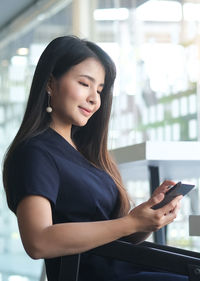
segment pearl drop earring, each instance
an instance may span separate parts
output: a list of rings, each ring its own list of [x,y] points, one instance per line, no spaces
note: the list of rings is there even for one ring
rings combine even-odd
[[[48,107],[46,107],[46,111],[49,113],[53,112],[52,111],[52,107],[50,106],[50,102],[51,92],[49,91],[47,91],[48,95]]]

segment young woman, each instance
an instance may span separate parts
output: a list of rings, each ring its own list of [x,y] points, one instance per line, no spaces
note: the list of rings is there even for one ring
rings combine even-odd
[[[72,36],[62,36],[51,41],[42,54],[37,64],[23,121],[17,134],[5,155],[3,171],[3,180],[9,208],[16,214],[22,241],[27,254],[34,259],[45,258],[48,281],[57,281],[60,263],[60,256],[82,253],[79,281],[144,280],[187,280],[187,277],[161,273],[137,272],[131,264],[90,255],[85,251],[118,239],[124,239],[134,243],[140,243],[154,231],[172,222],[176,217],[181,197],[176,198],[166,206],[155,211],[151,207],[162,200],[166,191],[174,182],[166,181],[158,187],[150,199],[130,211],[130,201],[122,182],[121,177],[116,165],[107,149],[108,126],[112,101],[112,89],[115,78],[115,67],[109,56],[99,47],[94,43]]]

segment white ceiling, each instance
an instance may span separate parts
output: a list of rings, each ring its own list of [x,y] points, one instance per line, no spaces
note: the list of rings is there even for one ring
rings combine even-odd
[[[21,15],[27,10],[34,6],[38,6],[42,3],[40,2],[48,2],[48,1],[40,0],[0,0],[0,32],[8,25],[17,18]],[[142,4],[148,0],[135,0],[136,2],[136,6],[138,6]],[[128,0],[121,0],[124,5],[128,7],[128,3],[132,3],[132,1]],[[49,1],[50,2],[59,2],[59,0],[53,0],[55,1],[50,0]]]
[[[49,11],[49,13],[54,10],[55,12],[58,7],[63,8],[73,0],[0,0],[0,49],[4,48],[11,40],[14,40],[19,37],[19,33],[25,33],[32,25],[38,23],[33,20],[37,18],[41,15],[42,16]],[[120,0],[122,4],[126,6],[134,1],[136,2],[136,6],[138,6],[149,0]],[[103,1],[109,1],[105,0]]]

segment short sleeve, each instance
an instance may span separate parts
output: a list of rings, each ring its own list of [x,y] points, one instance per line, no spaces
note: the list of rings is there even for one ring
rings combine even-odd
[[[11,210],[15,213],[20,200],[29,195],[38,195],[42,196],[46,198],[55,206],[59,188],[59,175],[57,167],[55,162],[53,158],[48,151],[43,150],[38,147],[29,145],[25,145],[14,152],[9,171],[8,185],[10,198],[10,205]]]

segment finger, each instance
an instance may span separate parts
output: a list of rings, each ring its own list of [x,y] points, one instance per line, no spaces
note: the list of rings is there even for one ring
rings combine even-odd
[[[167,225],[171,223],[174,222],[174,221],[176,217],[174,217],[165,224]]]
[[[179,209],[180,211],[180,207],[178,203],[177,205],[174,209],[170,211],[170,213],[174,213],[177,217],[178,213]]]
[[[157,195],[157,194],[162,192],[165,193],[168,191],[169,187],[170,186],[174,186],[176,183],[173,181],[169,180],[165,180],[160,186],[156,188],[153,194],[153,195]]]
[[[167,190],[169,186],[174,186],[176,183],[173,181],[169,180],[165,180],[160,186],[160,188],[166,189],[167,187]]]
[[[180,209],[180,202],[178,202],[176,206],[172,211],[171,209],[167,215],[167,213],[163,215],[168,216],[170,214],[175,214],[173,215],[177,216],[178,212]]]
[[[163,213],[164,211],[164,214],[168,214],[169,212],[174,210],[176,207],[178,203],[182,198],[184,196],[180,195],[176,197],[175,197],[172,201],[167,204],[160,209]]]
[[[169,224],[175,220],[178,214],[178,212],[180,208],[180,200],[179,200],[176,206],[173,210],[169,211],[169,213],[165,213],[163,217],[163,223],[164,225],[168,225]]]
[[[148,206],[151,207],[161,202],[164,198],[164,193],[159,193],[159,194],[152,196],[147,202]]]
[[[177,211],[171,211],[173,212],[169,212],[165,217],[169,222],[167,223],[169,223],[175,220],[177,216]]]
[[[164,214],[163,219],[163,225],[166,225],[172,222],[176,219],[177,215],[177,209],[175,212],[176,207],[174,210],[174,211],[167,213],[169,214]]]
[[[177,216],[178,212],[179,211],[181,206],[180,201],[179,201],[174,209],[169,212],[172,213],[172,212],[176,214]]]

